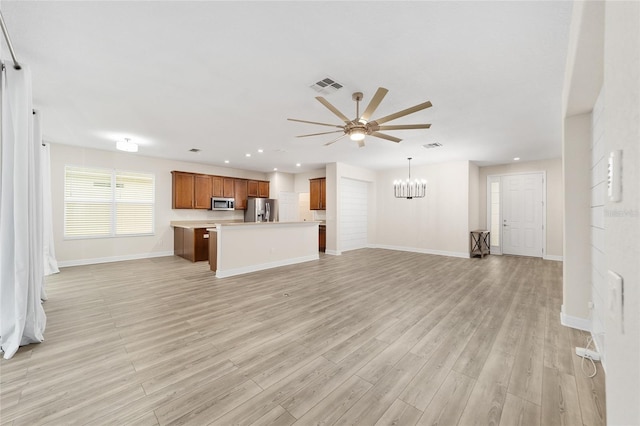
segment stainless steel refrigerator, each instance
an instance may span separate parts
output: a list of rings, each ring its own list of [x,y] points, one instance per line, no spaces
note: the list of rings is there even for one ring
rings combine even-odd
[[[278,222],[278,203],[276,199],[258,198],[249,198],[247,204],[247,208],[245,211],[245,222]]]

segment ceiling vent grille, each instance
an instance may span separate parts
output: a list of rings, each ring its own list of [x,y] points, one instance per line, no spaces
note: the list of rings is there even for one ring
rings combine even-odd
[[[430,149],[440,147],[443,145],[441,143],[435,142],[436,143],[425,144],[422,146],[426,149]]]
[[[329,77],[320,80],[312,84],[310,87],[316,91],[323,94],[330,94],[335,92],[343,87],[343,85],[337,82],[333,79]]]
[[[188,151],[192,152],[197,153],[201,151],[202,150],[197,148],[193,148]]]

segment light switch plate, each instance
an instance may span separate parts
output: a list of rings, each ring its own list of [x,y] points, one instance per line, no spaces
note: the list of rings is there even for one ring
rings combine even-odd
[[[608,160],[607,179],[607,194],[610,201],[615,202],[620,202],[622,197],[622,172],[621,168],[622,152],[621,150],[616,150],[611,152],[610,152]]]
[[[608,272],[608,304],[607,302],[609,316],[614,322],[616,327],[618,327],[621,333],[624,334],[624,282],[622,277],[618,274],[610,270]]]

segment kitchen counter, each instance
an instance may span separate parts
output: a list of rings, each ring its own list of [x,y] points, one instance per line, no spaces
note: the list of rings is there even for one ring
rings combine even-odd
[[[169,226],[176,228],[191,229],[212,228],[219,224],[226,224],[237,223],[241,224],[245,222],[238,220],[232,220],[224,221],[213,220],[209,221],[171,221]]]
[[[310,221],[300,222],[245,222],[217,223],[212,227],[206,228],[210,235],[209,242],[209,259],[211,270],[216,273],[216,277],[221,278],[282,266],[315,260],[319,259],[318,244],[319,222]]]

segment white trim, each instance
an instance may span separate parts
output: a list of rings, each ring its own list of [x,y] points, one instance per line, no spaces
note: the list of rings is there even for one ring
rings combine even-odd
[[[65,267],[89,265],[124,261],[162,257],[173,256],[174,254],[173,250],[170,251],[162,252],[144,253],[128,255],[86,259],[81,259],[66,261],[58,261],[59,267]]]
[[[319,258],[319,254],[314,254],[314,255],[282,260],[260,264],[247,266],[238,268],[234,268],[223,271],[218,269],[215,274],[216,278],[224,278],[247,273],[284,266],[306,262],[320,259]]]
[[[563,260],[563,256],[553,255],[544,255],[543,258],[545,260],[549,260],[562,262]]]
[[[367,247],[401,251],[413,252],[417,253],[437,255],[444,256],[462,258],[470,258],[470,254],[467,252],[453,252],[421,248],[411,247],[398,246],[375,244],[371,244]]]
[[[325,250],[325,254],[338,256],[342,254],[342,252],[337,250],[333,250],[327,249]]]
[[[576,329],[591,332],[592,325],[590,320],[585,318],[576,317],[568,315],[561,311],[560,316],[560,321],[562,325]]]

